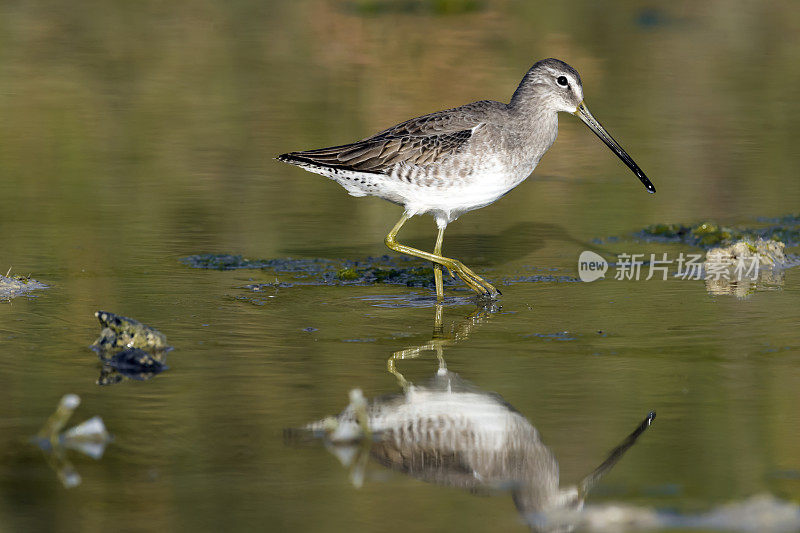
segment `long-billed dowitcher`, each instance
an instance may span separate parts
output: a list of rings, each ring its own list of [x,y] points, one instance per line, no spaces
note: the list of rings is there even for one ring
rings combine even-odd
[[[386,245],[394,251],[433,261],[437,299],[443,298],[442,265],[479,294],[494,297],[500,293],[497,289],[459,261],[442,255],[443,234],[447,225],[464,213],[493,203],[527,178],[556,139],[558,128],[557,112],[567,112],[578,116],[637,176],[649,192],[654,193],[655,187],[631,158],[592,115],[585,104],[581,79],[577,71],[562,61],[550,58],[535,63],[525,75],[508,103],[481,101],[411,119],[362,140],[347,145],[281,154],[277,159],[333,179],[354,196],[376,196],[405,207],[403,215],[385,238]],[[403,224],[412,216],[429,212],[437,223],[438,233],[433,254],[397,242],[396,237]]]

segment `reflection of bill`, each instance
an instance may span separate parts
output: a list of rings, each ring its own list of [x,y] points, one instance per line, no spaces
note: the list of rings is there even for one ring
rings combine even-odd
[[[579,257],[578,264],[578,271],[580,279],[584,282],[591,282],[604,277],[605,274],[608,269],[608,263],[603,257],[596,253],[588,250],[582,252]]]

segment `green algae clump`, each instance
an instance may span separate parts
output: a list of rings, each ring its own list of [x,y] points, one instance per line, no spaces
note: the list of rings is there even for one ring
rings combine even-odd
[[[698,245],[705,247],[714,246],[729,241],[732,237],[732,231],[722,227],[719,227],[711,223],[705,222],[692,229],[691,232],[698,240]]]
[[[759,224],[768,223],[768,226],[756,225],[749,227],[741,226],[729,227],[706,221],[693,224],[653,224],[643,229],[635,235],[646,240],[674,242],[680,242],[705,249],[733,245],[742,240],[754,242],[760,239],[784,243],[787,248],[800,245],[800,217],[794,215],[775,219],[759,219]]]
[[[343,268],[338,271],[336,275],[337,279],[344,281],[354,281],[360,279],[362,276],[357,270],[351,267],[352,268]]]
[[[742,237],[742,232],[728,227],[720,226],[710,222],[702,222],[694,225],[674,224],[657,224],[646,227],[641,233],[646,238],[653,238],[684,242],[688,244],[705,248],[721,245]]]

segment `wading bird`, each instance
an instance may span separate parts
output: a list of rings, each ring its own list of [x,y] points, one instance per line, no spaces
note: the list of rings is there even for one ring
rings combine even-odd
[[[525,75],[508,103],[481,101],[411,119],[365,139],[347,145],[281,154],[277,159],[333,179],[354,196],[376,196],[405,207],[403,215],[385,238],[386,245],[393,250],[433,262],[437,299],[443,299],[442,265],[480,295],[496,297],[500,291],[459,261],[442,255],[443,234],[447,225],[464,213],[493,203],[527,178],[556,139],[558,128],[558,111],[577,115],[637,176],[649,192],[654,193],[655,187],[631,158],[592,115],[585,104],[581,79],[577,71],[562,61],[550,58],[535,63]],[[432,214],[438,227],[438,236],[432,253],[396,242],[397,233],[410,217],[426,213]]]

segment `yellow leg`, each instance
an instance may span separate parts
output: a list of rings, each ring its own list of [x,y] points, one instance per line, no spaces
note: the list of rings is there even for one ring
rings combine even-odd
[[[442,270],[441,264],[435,263],[433,265],[437,300],[442,300],[444,297],[443,287]],[[443,239],[444,227],[440,227],[438,230],[437,240],[434,249],[434,254],[440,256],[441,256]]]
[[[427,260],[446,267],[453,274],[458,276],[468,286],[480,295],[484,295],[494,297],[500,294],[498,290],[459,261],[451,258],[447,258],[441,255],[422,251],[396,242],[395,238],[397,234],[407,220],[411,217],[405,213],[385,238],[385,244],[391,249],[395,251]]]

